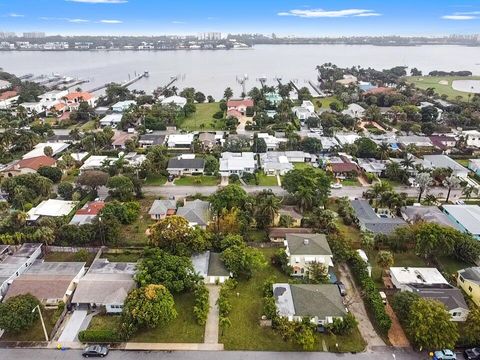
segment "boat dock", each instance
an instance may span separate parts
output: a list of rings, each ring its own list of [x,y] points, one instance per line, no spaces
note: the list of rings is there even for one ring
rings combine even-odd
[[[131,85],[136,82],[145,77],[149,77],[149,72],[147,71],[145,71],[141,74],[136,76],[132,79],[125,81],[120,85],[123,87],[127,87]],[[90,93],[98,91],[107,87],[110,83],[107,83],[88,90]]]
[[[313,82],[309,80],[308,82],[311,87],[319,96],[324,97],[325,97],[325,95],[320,89],[319,87],[318,89],[318,85],[317,87]]]

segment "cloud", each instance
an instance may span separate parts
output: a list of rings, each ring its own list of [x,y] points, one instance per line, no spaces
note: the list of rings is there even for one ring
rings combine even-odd
[[[100,4],[117,4],[126,3],[129,1],[125,0],[66,0],[64,1],[73,2],[83,3]]]
[[[471,11],[469,12],[456,12],[450,15],[445,15],[441,17],[442,19],[451,20],[468,20],[479,19],[480,17],[480,11]]]
[[[20,17],[25,17],[25,15],[16,13],[10,13],[6,16],[11,17],[17,18]]]
[[[80,19],[76,18],[78,19],[67,19],[68,22],[75,23],[86,23],[90,21],[86,19]]]
[[[77,18],[68,18],[50,17],[39,17],[40,20],[49,21],[64,21],[72,23],[86,23],[90,22],[90,20]]]
[[[186,24],[186,22],[184,21],[180,21],[174,20],[176,21],[171,21],[172,24]]]
[[[381,16],[381,14],[373,11],[374,10],[360,9],[351,9],[335,10],[329,11],[321,9],[307,9],[305,10],[295,9],[284,12],[280,12],[276,15],[281,16],[291,16],[305,18],[327,18],[350,17],[360,17],[377,16]]]
[[[124,22],[120,20],[108,19],[103,19],[105,20],[100,20],[100,23],[109,24],[120,24]]]

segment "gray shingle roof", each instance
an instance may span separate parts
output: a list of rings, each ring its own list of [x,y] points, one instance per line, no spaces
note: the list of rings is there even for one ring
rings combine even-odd
[[[168,161],[168,164],[167,169],[203,169],[205,164],[205,160],[203,159],[198,158],[192,159],[183,159],[173,158]]]
[[[197,200],[186,202],[184,206],[177,209],[177,215],[185,218],[191,223],[196,223],[201,226],[207,226],[209,219],[209,208],[210,206],[209,202],[200,200]]]
[[[416,289],[416,293],[422,297],[439,301],[444,304],[449,311],[459,308],[468,309],[468,305],[466,303],[462,293],[459,289],[452,286],[448,286],[448,288],[422,288]]]
[[[330,248],[325,235],[323,234],[290,234],[286,233],[286,240],[288,244],[289,251],[291,255],[332,255],[332,252]],[[308,243],[304,242],[308,239]]]
[[[360,223],[364,227],[368,230],[376,234],[378,233],[387,234],[392,233],[396,227],[402,226],[406,224],[404,220],[398,217],[392,218],[383,218],[378,216],[368,202],[368,201],[361,199],[353,200],[352,199],[351,204]]]
[[[155,200],[152,205],[148,213],[149,215],[162,214],[166,214],[168,210],[172,209],[176,209],[176,204],[175,200]]]

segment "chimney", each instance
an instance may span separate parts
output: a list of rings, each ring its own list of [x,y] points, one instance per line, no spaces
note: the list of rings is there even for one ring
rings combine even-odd
[[[304,245],[308,245],[309,243],[309,239],[304,239],[303,241]]]

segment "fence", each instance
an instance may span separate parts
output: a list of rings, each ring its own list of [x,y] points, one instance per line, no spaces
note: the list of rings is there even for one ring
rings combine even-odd
[[[81,250],[86,251],[90,253],[96,253],[102,248],[100,247],[74,247],[54,246],[50,246],[50,245],[46,247],[47,252],[62,252],[75,253],[81,251]]]

